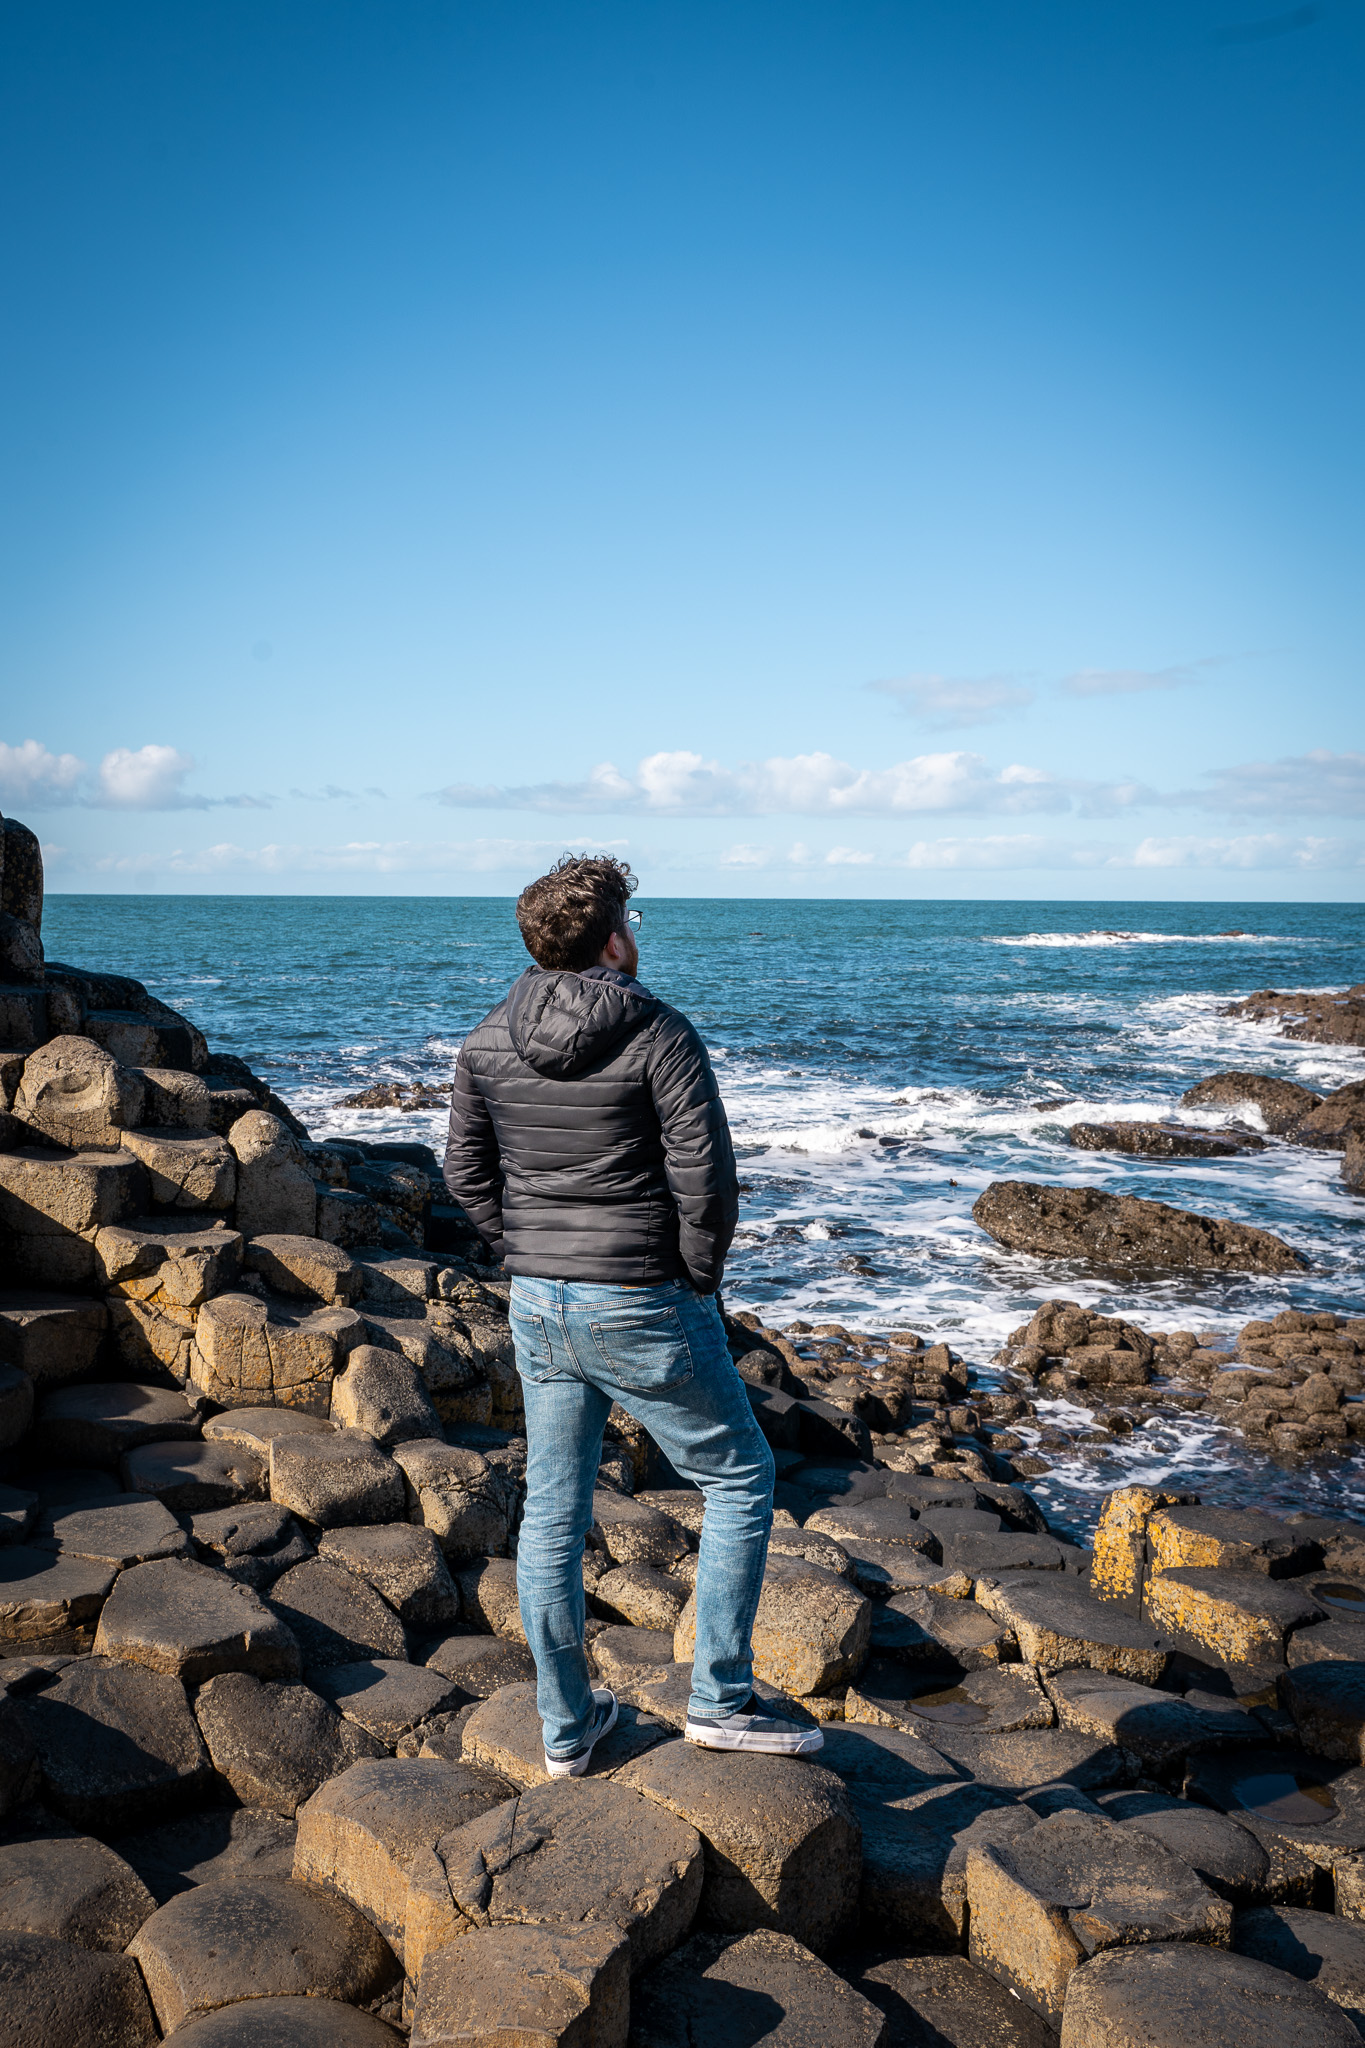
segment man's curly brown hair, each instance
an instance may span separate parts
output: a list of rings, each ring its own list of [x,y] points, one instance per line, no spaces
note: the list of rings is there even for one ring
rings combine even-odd
[[[628,864],[610,855],[576,856],[565,853],[546,874],[529,884],[517,898],[516,917],[526,947],[541,968],[581,972],[596,964],[611,934],[622,929],[628,900],[639,884]]]

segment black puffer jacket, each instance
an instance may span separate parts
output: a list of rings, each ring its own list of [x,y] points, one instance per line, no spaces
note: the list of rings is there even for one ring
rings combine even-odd
[[[736,1169],[726,1116],[705,1048],[690,1022],[635,981],[607,967],[576,974],[531,968],[463,1043],[454,1080],[444,1174],[447,1186],[513,1275],[643,1286],[685,1276],[703,1294],[717,1290],[739,1212]]]

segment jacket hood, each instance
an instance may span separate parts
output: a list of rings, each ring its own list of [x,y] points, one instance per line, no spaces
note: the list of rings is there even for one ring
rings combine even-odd
[[[595,968],[582,973],[531,968],[521,976],[507,996],[506,1011],[509,1033],[517,1055],[540,1074],[559,1079],[571,1078],[601,1058],[659,1008],[658,999],[637,982],[610,969]]]

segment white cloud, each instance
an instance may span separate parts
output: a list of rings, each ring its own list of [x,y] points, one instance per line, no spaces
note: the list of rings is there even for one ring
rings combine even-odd
[[[1191,663],[1178,664],[1154,671],[1133,669],[1085,669],[1066,677],[1060,687],[1070,694],[1084,697],[1136,693],[1185,687],[1199,681],[1198,670],[1224,665],[1220,657],[1211,657]]]
[[[1365,816],[1365,754],[1318,749],[1270,763],[1250,763],[1209,772],[1210,790],[1179,792],[1167,800],[1174,806],[1195,808],[1237,816]]]
[[[194,758],[167,745],[147,744],[135,750],[122,746],[105,755],[99,766],[99,800],[110,807],[136,809],[208,808],[206,797],[186,795],[181,785],[196,766]]]
[[[1034,701],[1034,693],[1008,676],[989,676],[981,678],[954,678],[925,673],[898,680],[875,682],[867,687],[897,701],[904,710],[922,723],[937,729],[959,728],[993,722],[1010,711],[1026,707]]]
[[[354,842],[324,847],[277,843],[250,850],[227,841],[201,850],[174,849],[100,858],[91,865],[99,873],[190,875],[245,874],[284,875],[482,873],[499,871],[528,877],[564,852],[563,842],[504,839],[481,839],[469,842]],[[605,845],[620,849],[626,842],[609,840]]]
[[[1017,763],[995,771],[980,754],[959,751],[920,755],[881,770],[859,769],[824,752],[725,767],[692,751],[654,753],[640,762],[632,779],[607,762],[593,769],[586,781],[503,788],[452,785],[436,793],[437,800],[452,807],[517,809],[560,813],[578,811],[646,812],[660,815],[730,816],[778,813],[810,815],[894,815],[929,811],[1026,812],[1067,810],[1071,801],[1068,786],[1042,770]]]
[[[0,741],[0,798],[7,802],[38,807],[69,804],[76,800],[77,786],[85,772],[85,763],[72,753],[54,754],[36,740],[28,739],[13,747]]]
[[[1189,836],[1144,839],[1128,858],[1117,857],[1108,864],[1141,867],[1213,867],[1255,869],[1346,869],[1365,866],[1365,845],[1345,840],[1307,837],[1292,840],[1276,833],[1224,838]]]
[[[873,853],[863,850],[841,846],[835,846],[825,856],[826,865],[870,865],[876,862],[877,856]]]

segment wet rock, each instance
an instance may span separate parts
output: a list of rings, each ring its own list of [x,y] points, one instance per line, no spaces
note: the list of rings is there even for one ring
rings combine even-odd
[[[803,1561],[775,1559],[768,1564],[752,1634],[755,1675],[795,1695],[820,1694],[855,1674],[865,1657],[870,1633],[870,1611],[867,1599],[846,1581]],[[690,1663],[695,1644],[695,1595],[680,1613],[675,1632],[675,1660]]]
[[[354,1349],[332,1387],[330,1418],[340,1427],[362,1429],[388,1448],[407,1441],[440,1440],[441,1422],[418,1370],[400,1353],[366,1344]]]
[[[280,1120],[259,1109],[247,1112],[232,1125],[227,1140],[239,1165],[235,1220],[246,1238],[276,1235],[314,1236],[318,1201],[312,1175],[303,1163],[298,1143]]]
[[[1056,1708],[1059,1724],[1120,1745],[1135,1757],[1149,1775],[1160,1776],[1196,1750],[1262,1742],[1263,1725],[1228,1701],[1224,1712],[1193,1705],[1188,1700],[1108,1674],[1069,1668],[1046,1678],[1047,1692]]]
[[[1277,1579],[1298,1576],[1316,1565],[1318,1547],[1284,1522],[1253,1510],[1183,1505],[1154,1512],[1147,1527],[1152,1568],[1158,1572],[1183,1567],[1255,1572]]]
[[[200,2015],[247,1999],[288,1996],[328,1997],[344,2003],[371,2000],[394,1983],[397,1972],[392,1952],[366,1920],[346,1900],[285,1879],[238,1879],[198,1887],[173,1898],[146,1922],[128,1949],[142,1970],[160,2026],[168,2034]]]
[[[314,1556],[313,1545],[302,1535],[288,1511],[270,1502],[249,1502],[233,1508],[215,1510],[190,1517],[190,1534],[196,1552],[204,1561],[218,1566],[231,1578],[260,1592],[268,1589],[287,1569]]]
[[[123,1066],[99,1045],[84,1037],[66,1035],[54,1037],[27,1057],[14,1101],[14,1113],[28,1125],[57,1144],[78,1151],[86,1147],[117,1149],[125,1132],[141,1121],[146,1094],[141,1074]]]
[[[590,2041],[593,2048],[626,2048],[630,2003],[630,1945],[612,1924],[578,1927],[514,1926],[477,1929],[427,1958],[412,2026],[412,2048],[439,2048],[458,2043],[464,2048],[533,2039],[537,2048],[573,2048]]]
[[[1070,1980],[1062,2029],[1062,2048],[1191,2048],[1191,2044],[1236,2044],[1236,2048],[1349,2048],[1358,2038],[1349,2020],[1316,1988],[1246,1957],[1192,1943],[1161,1942],[1136,1948],[1116,1948],[1085,1963]]]
[[[97,1300],[41,1290],[9,1289],[0,1292],[0,1363],[16,1368],[36,1387],[54,1386],[80,1377],[93,1369],[107,1320],[104,1304]]]
[[[1231,1004],[1223,1014],[1246,1017],[1259,1021],[1277,1020],[1283,1037],[1317,1042],[1355,1044],[1365,1042],[1365,1004],[1360,986],[1339,992],[1319,991],[1284,992],[1266,989]]]
[[[884,2048],[1056,2048],[1056,2035],[1046,2024],[988,1975],[958,1955],[910,1955],[847,1971],[851,1984],[888,2017],[889,2029]]]
[[[16,1709],[37,1753],[43,1802],[76,1827],[103,1835],[184,1812],[207,1798],[211,1784],[209,1760],[179,1680],[132,1665],[94,1656],[73,1661],[50,1688],[16,1702]]]
[[[1144,1591],[1144,1615],[1153,1627],[1226,1664],[1252,1667],[1283,1664],[1292,1632],[1323,1619],[1323,1609],[1298,1586],[1250,1571],[1228,1571],[1181,1567],[1156,1574],[1148,1578]]]
[[[406,1641],[402,1621],[366,1580],[347,1570],[314,1559],[291,1568],[272,1586],[270,1604],[299,1642],[306,1672],[377,1658],[405,1659]]]
[[[1060,1187],[1021,1181],[992,1182],[973,1207],[972,1215],[983,1231],[1010,1249],[1047,1256],[1090,1259],[1112,1266],[1281,1273],[1307,1269],[1308,1260],[1269,1232],[1132,1196],[1111,1195],[1095,1189]]]
[[[207,2014],[176,2031],[177,2048],[401,2048],[402,2037],[376,2016],[341,2003],[317,1997],[256,1998]]]
[[[711,1924],[734,1931],[773,1926],[819,1952],[840,1939],[856,1913],[860,1870],[860,1830],[843,1784],[835,1774],[806,1759],[707,1751],[681,1740],[658,1746],[617,1773],[616,1784],[634,1788],[696,1828],[706,1846],[705,1912]]]
[[[1079,1812],[1059,1812],[1008,1843],[987,1844],[969,1851],[967,1870],[971,1960],[987,1970],[1055,2025],[1061,2020],[1068,1979],[1084,1960],[1105,1948],[1162,1940],[1199,1941],[1226,1947],[1231,1934],[1232,1910],[1185,1865],[1150,1838],[1138,1837],[1103,1818]]]
[[[270,1447],[270,1497],[308,1522],[325,1527],[381,1523],[404,1512],[405,1501],[402,1471],[365,1432],[358,1430],[338,1430],[333,1432],[275,1438]]]
[[[593,1604],[596,1612],[614,1621],[641,1628],[667,1632],[670,1641],[679,1616],[688,1599],[688,1589],[676,1579],[651,1567],[638,1564],[615,1568],[597,1580],[592,1590]]]
[[[1251,1832],[1226,1815],[1178,1798],[1154,1792],[1124,1790],[1099,1794],[1096,1801],[1105,1815],[1131,1831],[1147,1835],[1190,1866],[1210,1887],[1237,1907],[1260,1903],[1267,1897],[1271,1863],[1262,1845]]]
[[[466,1760],[497,1772],[521,1789],[550,1781],[544,1767],[543,1729],[536,1705],[534,1682],[506,1686],[477,1706],[464,1728],[463,1751]],[[667,1739],[670,1732],[661,1720],[631,1705],[620,1705],[615,1729],[595,1747],[587,1776],[608,1776]]]
[[[150,1200],[154,1209],[174,1211],[214,1211],[221,1215],[232,1207],[237,1181],[236,1162],[224,1138],[209,1131],[192,1131],[174,1127],[127,1129],[122,1134],[122,1148],[138,1159],[146,1170]]]
[[[1180,1098],[1182,1108],[1206,1107],[1233,1108],[1246,1105],[1259,1110],[1267,1131],[1278,1136],[1286,1135],[1322,1102],[1322,1098],[1297,1084],[1275,1077],[1240,1071],[1228,1071],[1211,1076],[1188,1089]]]
[[[95,1640],[95,1653],[176,1677],[188,1685],[198,1685],[224,1671],[249,1671],[262,1678],[289,1680],[300,1674],[300,1652],[292,1633],[252,1590],[205,1566],[184,1558],[143,1564],[124,1571],[104,1606]]]
[[[526,1645],[482,1634],[451,1634],[427,1650],[427,1666],[460,1687],[463,1694],[475,1699],[488,1697],[505,1686],[534,1679],[534,1665]]]
[[[1297,1125],[1292,1135],[1295,1142],[1325,1149],[1343,1149],[1353,1133],[1365,1128],[1365,1089],[1360,1082],[1352,1082],[1332,1092]]]
[[[1330,1871],[1340,1857],[1365,1851],[1365,1771],[1285,1746],[1202,1754],[1192,1757],[1184,1786],[1186,1795],[1229,1814],[1257,1837],[1271,1861],[1268,1889],[1273,1898],[1295,1904],[1312,1903],[1315,1871]]]
[[[1365,1192],[1365,1130],[1356,1127],[1347,1134],[1341,1170],[1342,1179],[1349,1190],[1356,1193]]]
[[[90,1949],[120,1954],[139,1927],[156,1908],[156,1901],[132,1868],[110,1848],[89,1836],[35,1836],[12,1839],[0,1845],[0,1929],[43,1935]]]
[[[746,2048],[760,2040],[780,2048],[891,2048],[883,2012],[796,1940],[766,1928],[743,1935],[700,1934],[649,1973],[635,1986],[631,2011],[631,2048],[691,2048],[694,2041],[705,2040],[711,2048]]]
[[[405,1926],[409,1905],[409,1871],[414,1855],[506,1803],[513,1788],[499,1777],[464,1763],[419,1758],[361,1763],[325,1784],[300,1812],[294,1877],[335,1891],[350,1900],[386,1938],[400,1958],[405,1955]]]
[[[243,1292],[222,1294],[203,1305],[196,1327],[196,1380],[210,1399],[226,1408],[268,1405],[297,1408],[324,1418],[329,1412],[332,1382],[350,1351],[363,1341],[364,1325],[355,1310],[343,1307],[309,1308],[279,1296],[264,1298]]]
[[[242,1805],[290,1818],[325,1783],[357,1762],[382,1756],[385,1745],[364,1729],[343,1718],[335,1706],[304,1685],[265,1682],[244,1672],[217,1677],[201,1688],[195,1701],[195,1714],[215,1770]]]
[[[1073,1147],[1094,1151],[1112,1151],[1146,1157],[1232,1157],[1243,1150],[1263,1150],[1265,1141],[1250,1130],[1228,1129],[1214,1130],[1174,1123],[1143,1121],[1119,1121],[1104,1123],[1076,1123],[1068,1128],[1068,1141]]]
[[[702,1847],[693,1827],[616,1781],[559,1781],[527,1791],[417,1850],[411,1860],[404,1954],[409,1979],[419,2000],[426,1957],[473,1928],[514,1924],[557,1927],[614,1922],[630,1943],[632,1973],[637,1973],[677,1946],[692,1924],[702,1887]],[[638,1771],[650,1761],[644,1758],[629,1768]]]
[[[512,1480],[475,1450],[438,1441],[421,1440],[394,1444],[393,1455],[405,1477],[408,1520],[428,1527],[451,1560],[505,1555],[517,1505],[517,1489]]]
[[[5,2029],[11,2040],[28,2048],[73,2048],[73,2044],[96,2043],[102,2048],[151,2048],[158,2038],[152,2010],[136,1963],[126,1956],[103,1953],[36,1933],[6,1932],[0,1935],[0,1995],[5,2011]]]
[[[163,1823],[120,1838],[113,1844],[146,1885],[159,1904],[198,1884],[246,1876],[288,1877],[291,1873],[296,1831],[292,1822],[264,1810],[217,1807],[176,1821]]]
[[[463,1696],[459,1687],[428,1668],[390,1659],[370,1660],[330,1667],[317,1675],[318,1690],[349,1720],[374,1737],[389,1752],[423,1723],[460,1705]]]
[[[244,1262],[247,1271],[260,1275],[267,1287],[279,1295],[296,1297],[329,1305],[349,1306],[362,1298],[363,1272],[343,1248],[310,1235],[254,1235],[245,1245]]]
[[[1280,1702],[1292,1715],[1304,1748],[1315,1754],[1356,1764],[1365,1763],[1365,1658],[1358,1661],[1318,1661],[1286,1671],[1279,1683]]]
[[[374,1587],[409,1627],[432,1629],[458,1622],[460,1611],[459,1593],[440,1548],[429,1530],[401,1522],[330,1529],[321,1536],[317,1553],[324,1561],[356,1573]]]
[[[473,1625],[514,1642],[525,1644],[526,1638],[519,1610],[515,1562],[501,1558],[475,1558],[456,1565],[454,1576],[459,1587],[464,1615]]]
[[[104,1562],[80,1556],[70,1556],[27,1545],[13,1544],[0,1547],[0,1643],[13,1647],[22,1646],[38,1654],[89,1649],[101,1610],[115,1580],[116,1570]]]
[[[1112,1604],[1091,1600],[1076,1580],[1068,1575],[1036,1573],[984,1581],[977,1586],[976,1600],[992,1618],[1013,1631],[1023,1660],[1041,1670],[1053,1671],[1077,1666],[1105,1671],[1146,1684],[1155,1684],[1164,1676],[1171,1654],[1155,1626],[1132,1618]]]
[[[616,1565],[645,1564],[663,1570],[688,1553],[689,1545],[681,1530],[668,1516],[630,1497],[599,1489],[594,1493],[592,1541],[597,1548],[605,1551]]]
[[[239,1502],[261,1498],[265,1487],[265,1468],[260,1458],[231,1444],[215,1442],[157,1442],[124,1454],[119,1463],[119,1477],[126,1491],[157,1497],[171,1512],[193,1514],[231,1507]]]
[[[101,1384],[58,1387],[40,1397],[35,1416],[35,1445],[52,1462],[95,1465],[115,1470],[123,1453],[149,1443],[193,1440],[200,1434],[199,1412],[179,1391],[133,1383],[107,1382]]]

